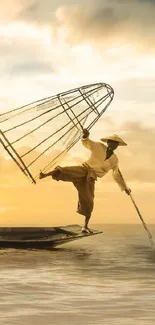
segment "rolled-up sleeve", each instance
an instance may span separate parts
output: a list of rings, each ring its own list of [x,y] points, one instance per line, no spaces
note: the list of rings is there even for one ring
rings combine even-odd
[[[93,141],[88,138],[82,138],[82,143],[87,149],[92,150],[93,150],[93,149],[96,144],[97,143]]]
[[[112,173],[113,171],[113,177],[115,181],[116,181],[119,186],[122,192],[123,191],[126,189],[126,185],[122,177],[119,172],[119,168],[117,164],[113,169]]]

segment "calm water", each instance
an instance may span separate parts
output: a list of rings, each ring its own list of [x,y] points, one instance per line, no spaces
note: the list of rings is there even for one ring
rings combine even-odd
[[[35,325],[60,324],[67,325],[104,325],[112,324],[126,325],[130,324],[139,325],[144,325],[155,324],[155,253],[150,248],[148,239],[141,225],[130,225],[104,226],[96,226],[97,229],[103,229],[104,233],[93,237],[83,239],[63,246],[54,250],[26,250],[0,250],[0,277],[1,281],[0,290],[0,325],[11,325],[15,324],[24,325]],[[155,226],[150,226],[150,229],[155,236]]]

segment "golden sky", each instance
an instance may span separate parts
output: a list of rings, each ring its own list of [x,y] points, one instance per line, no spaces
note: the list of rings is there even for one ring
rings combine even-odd
[[[91,138],[95,140],[112,133],[117,133],[127,142],[129,146],[117,150],[120,163],[120,167],[138,205],[147,223],[155,223],[155,209],[153,204],[155,196],[155,147],[154,143],[155,133],[154,129],[155,115],[154,103],[155,99],[155,47],[154,42],[155,22],[154,18],[155,6],[155,1],[138,0],[124,1],[115,0],[109,1],[101,0],[95,1],[85,0],[77,1],[65,0],[61,1],[17,0],[11,1],[7,0],[0,4],[0,67],[1,71],[0,90],[0,109],[1,113],[38,99],[82,85],[97,82],[107,82],[116,90],[114,100],[102,118],[91,131]],[[79,223],[83,223],[83,217],[76,214],[77,196],[75,189],[69,184],[54,181],[50,179],[40,181],[36,186],[31,184],[11,161],[5,155],[1,147],[0,152],[0,171],[1,175],[0,194],[1,199],[0,212],[0,225],[49,225]],[[121,192],[110,173],[96,183],[95,207],[91,223],[139,223],[139,219],[129,198],[126,194]],[[89,157],[89,152],[79,144],[70,154],[66,163],[77,164]]]

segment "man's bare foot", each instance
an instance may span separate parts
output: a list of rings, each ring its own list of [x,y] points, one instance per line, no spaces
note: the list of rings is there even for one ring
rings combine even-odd
[[[87,227],[83,227],[82,229],[82,233],[91,233],[91,230]]]
[[[39,179],[45,178],[45,174],[42,172],[40,172],[39,177]]]

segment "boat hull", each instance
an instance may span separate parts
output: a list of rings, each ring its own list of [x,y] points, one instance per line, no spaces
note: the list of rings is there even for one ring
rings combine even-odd
[[[0,248],[11,248],[22,249],[33,248],[31,249],[51,248],[80,239],[97,234],[102,233],[101,231],[94,230],[90,233],[81,233],[81,226],[77,225],[68,225],[70,226],[58,227],[0,227]]]

